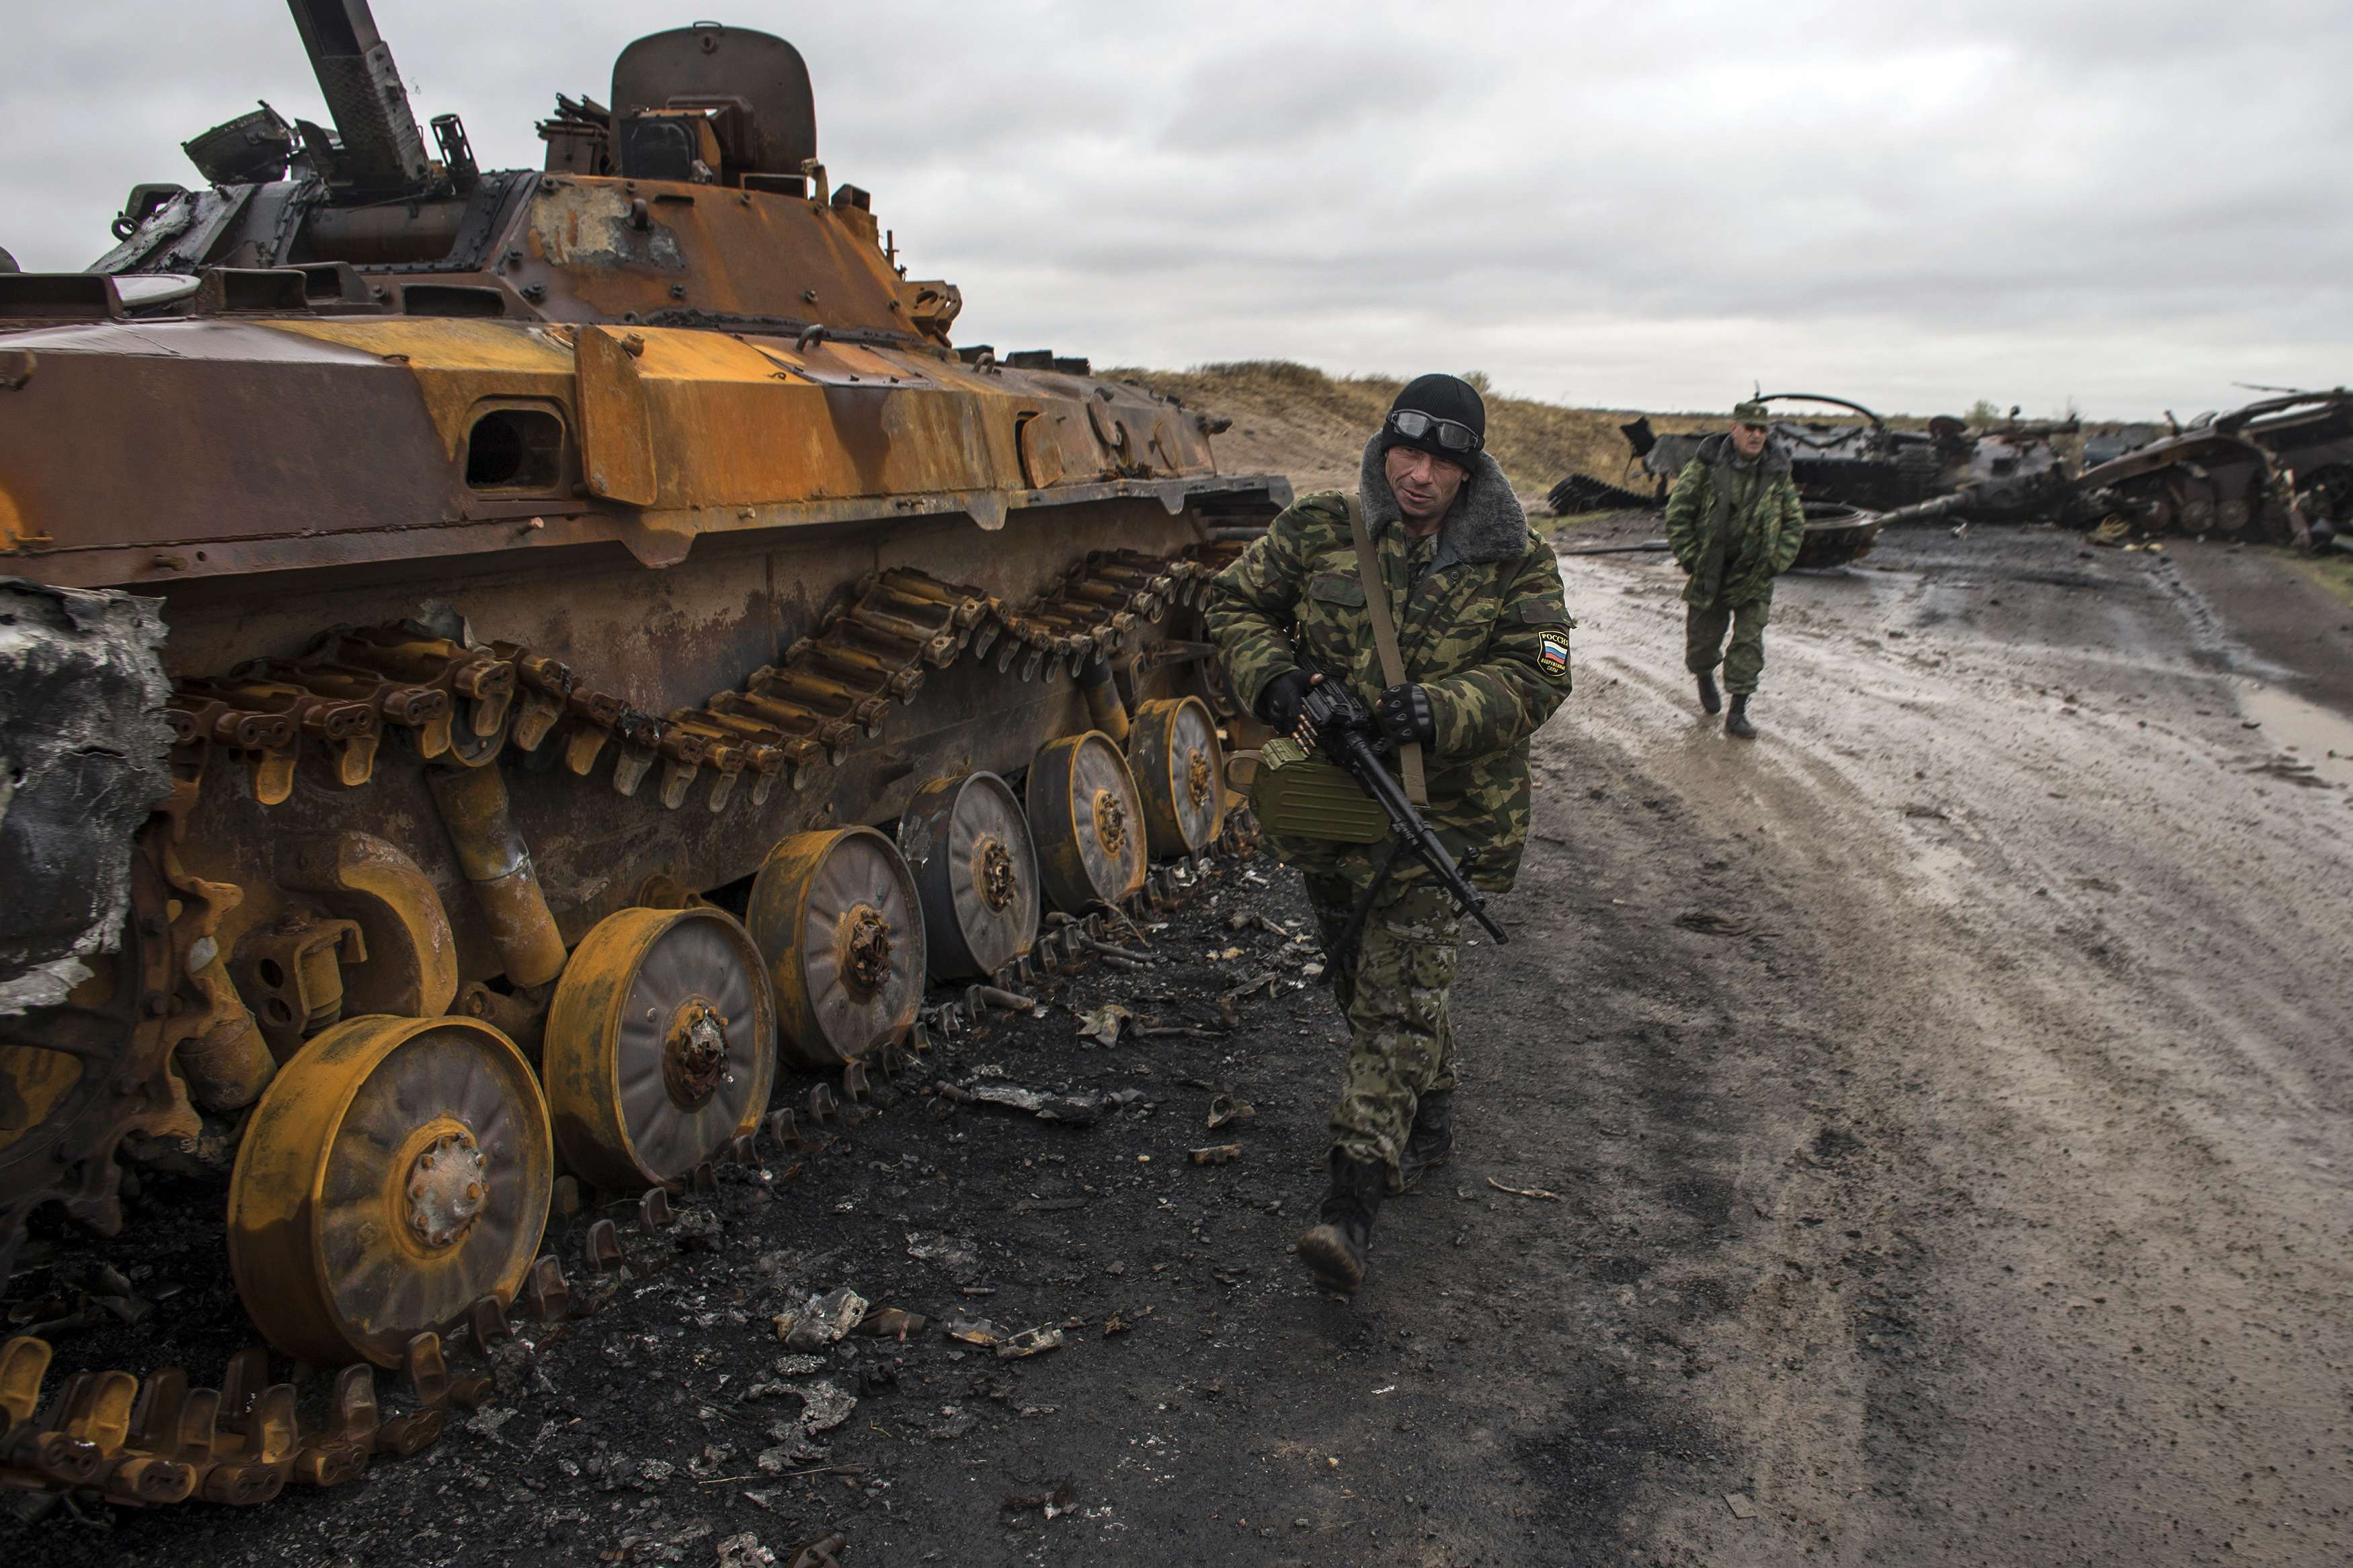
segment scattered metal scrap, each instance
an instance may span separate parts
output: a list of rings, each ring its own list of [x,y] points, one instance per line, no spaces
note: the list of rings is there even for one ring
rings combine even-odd
[[[1485,1183],[1489,1187],[1499,1192],[1525,1198],[1556,1202],[1562,1201],[1560,1194],[1547,1190],[1536,1188],[1523,1188],[1505,1185],[1488,1176]]]

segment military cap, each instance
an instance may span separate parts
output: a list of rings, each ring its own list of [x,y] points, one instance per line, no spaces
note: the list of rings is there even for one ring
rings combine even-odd
[[[1736,405],[1732,413],[1734,422],[1743,424],[1764,425],[1769,423],[1769,414],[1765,403],[1757,400],[1744,400]]]

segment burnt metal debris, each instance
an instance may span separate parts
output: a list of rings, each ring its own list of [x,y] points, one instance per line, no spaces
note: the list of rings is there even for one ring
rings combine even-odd
[[[1976,516],[2023,515],[2064,492],[2071,477],[2064,446],[2081,431],[2077,421],[2028,422],[2015,417],[1978,430],[1950,416],[1931,419],[1926,431],[1898,430],[1874,410],[1841,398],[1802,393],[1761,395],[1756,401],[1830,405],[1858,416],[1850,422],[1789,416],[1772,421],[1771,437],[1791,458],[1792,476],[1803,499],[1884,511],[1949,494],[1968,493]],[[1620,427],[1630,447],[1628,470],[1651,481],[1647,492],[1578,474],[1564,479],[1550,494],[1556,513],[1595,509],[1594,503],[1644,508],[1662,505],[1672,481],[1691,459],[1706,433],[1656,433],[1644,416]]]
[[[7,763],[39,786],[0,802],[0,852],[22,868],[0,934],[0,1280],[37,1207],[115,1233],[126,1160],[213,1174],[226,1193],[229,1266],[253,1321],[282,1355],[346,1371],[327,1426],[298,1424],[261,1352],[206,1394],[174,1373],[79,1373],[45,1396],[48,1347],[27,1338],[0,1350],[0,1485],[251,1502],[427,1441],[469,1386],[441,1365],[443,1338],[583,1310],[545,1250],[548,1216],[645,1190],[637,1223],[687,1234],[716,1167],[880,1114],[921,1036],[925,979],[966,982],[969,1013],[1109,947],[1103,912],[1162,909],[1250,835],[1220,786],[1219,724],[1246,725],[1200,648],[1199,590],[1290,499],[1284,479],[1218,471],[1207,416],[1063,355],[956,346],[955,285],[910,278],[868,195],[820,163],[807,67],[784,39],[706,22],[624,48],[604,102],[559,98],[542,170],[481,170],[454,115],[419,126],[365,0],[289,0],[333,125],[251,110],[187,144],[203,184],[135,186],[100,260],[83,272],[0,274],[0,584],[37,654],[0,664]],[[621,1265],[624,1234],[609,1216],[586,1224],[579,1263],[593,1282]],[[807,1130],[768,1096],[786,1066],[836,1075],[806,1092]],[[370,1369],[406,1373],[408,1415],[382,1417]],[[925,916],[960,921],[960,941],[928,944]],[[880,833],[921,799],[921,836]],[[1041,892],[1078,923],[1040,930]]]
[[[2211,535],[2323,549],[2353,524],[2353,391],[2284,391],[2226,414],[2202,414],[2185,425],[2129,424],[2085,431],[2078,421],[2004,421],[1976,429],[1950,416],[1930,419],[1925,431],[1900,430],[1862,405],[1811,394],[1766,394],[1760,401],[1822,402],[1860,416],[1851,423],[1788,418],[1771,423],[1772,438],[1789,454],[1799,493],[1810,502],[1838,503],[1875,512],[1881,527],[1950,519],[2050,521],[2119,537],[2126,533]],[[1657,508],[1705,434],[1656,434],[1645,416],[1620,426],[1631,448],[1627,469],[1651,481],[1647,491],[1580,473],[1565,477],[1549,493],[1555,513]]]
[[[1792,564],[1792,570],[1827,570],[1842,566],[1867,554],[1874,545],[1885,519],[1880,514],[1836,502],[1804,501],[1806,522],[1799,552]],[[1632,553],[1666,553],[1671,546],[1665,539],[1654,539],[1634,542],[1566,549],[1558,552],[1565,557]]]
[[[2264,540],[2320,550],[2353,527],[2353,391],[2286,392],[2223,414],[2203,414],[2170,434],[2084,469],[2074,487],[2071,513],[2077,522],[2144,534],[2169,533]]]

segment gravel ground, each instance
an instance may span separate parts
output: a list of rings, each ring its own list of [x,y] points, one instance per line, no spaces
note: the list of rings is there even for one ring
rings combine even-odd
[[[1754,745],[1728,742],[1693,710],[1672,567],[1642,555],[1569,563],[1578,691],[1540,743],[1536,843],[1504,914],[1514,941],[1469,948],[1457,1006],[1469,1064],[1457,1163],[1381,1215],[1370,1283],[1352,1302],[1312,1291],[1286,1250],[1311,1214],[1340,1030],[1313,974],[1294,880],[1266,861],[1228,868],[1164,927],[1131,937],[1155,963],[1070,981],[1040,1016],[944,1042],[892,1104],[823,1152],[742,1172],[690,1211],[699,1251],[646,1237],[604,1310],[502,1362],[493,1398],[427,1454],[260,1510],[63,1510],[0,1527],[10,1563],[758,1562],[839,1531],[849,1563],[2340,1563],[2353,1537],[2346,1257],[2352,795],[2313,739],[2353,711],[2353,638],[2238,637],[2278,605],[2200,592],[2201,558],[2099,551],[2050,530],[1894,536],[1856,569],[1784,582]],[[149,1323],[59,1337],[60,1365],[215,1365],[236,1342],[210,1195],[151,1181],[127,1237],[96,1249],[164,1304]],[[933,1320],[904,1343],[858,1336],[793,1360],[772,1319],[841,1285]],[[930,1079],[1146,1096],[1081,1127],[918,1091]],[[942,1333],[959,1316],[1013,1331],[1065,1324],[1061,1348],[1012,1360]],[[1113,1003],[1172,1033],[1099,1044],[1079,1030]],[[1229,1030],[1219,995],[1264,974],[1274,987],[1235,1001]],[[1193,1164],[1188,1150],[1230,1142],[1232,1163]],[[1255,1113],[1209,1129],[1219,1094]],[[52,1271],[92,1255],[59,1236]]]

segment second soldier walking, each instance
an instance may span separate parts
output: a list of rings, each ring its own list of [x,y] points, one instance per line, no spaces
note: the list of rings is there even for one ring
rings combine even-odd
[[[1720,662],[1732,703],[1724,726],[1726,735],[1753,740],[1757,732],[1746,710],[1764,666],[1764,633],[1772,605],[1775,579],[1793,564],[1804,542],[1804,515],[1787,452],[1770,440],[1766,405],[1749,400],[1736,406],[1730,430],[1704,440],[1675,481],[1667,505],[1668,546],[1689,576],[1685,588],[1687,668],[1696,676],[1701,706],[1713,716],[1724,706],[1714,674]]]

